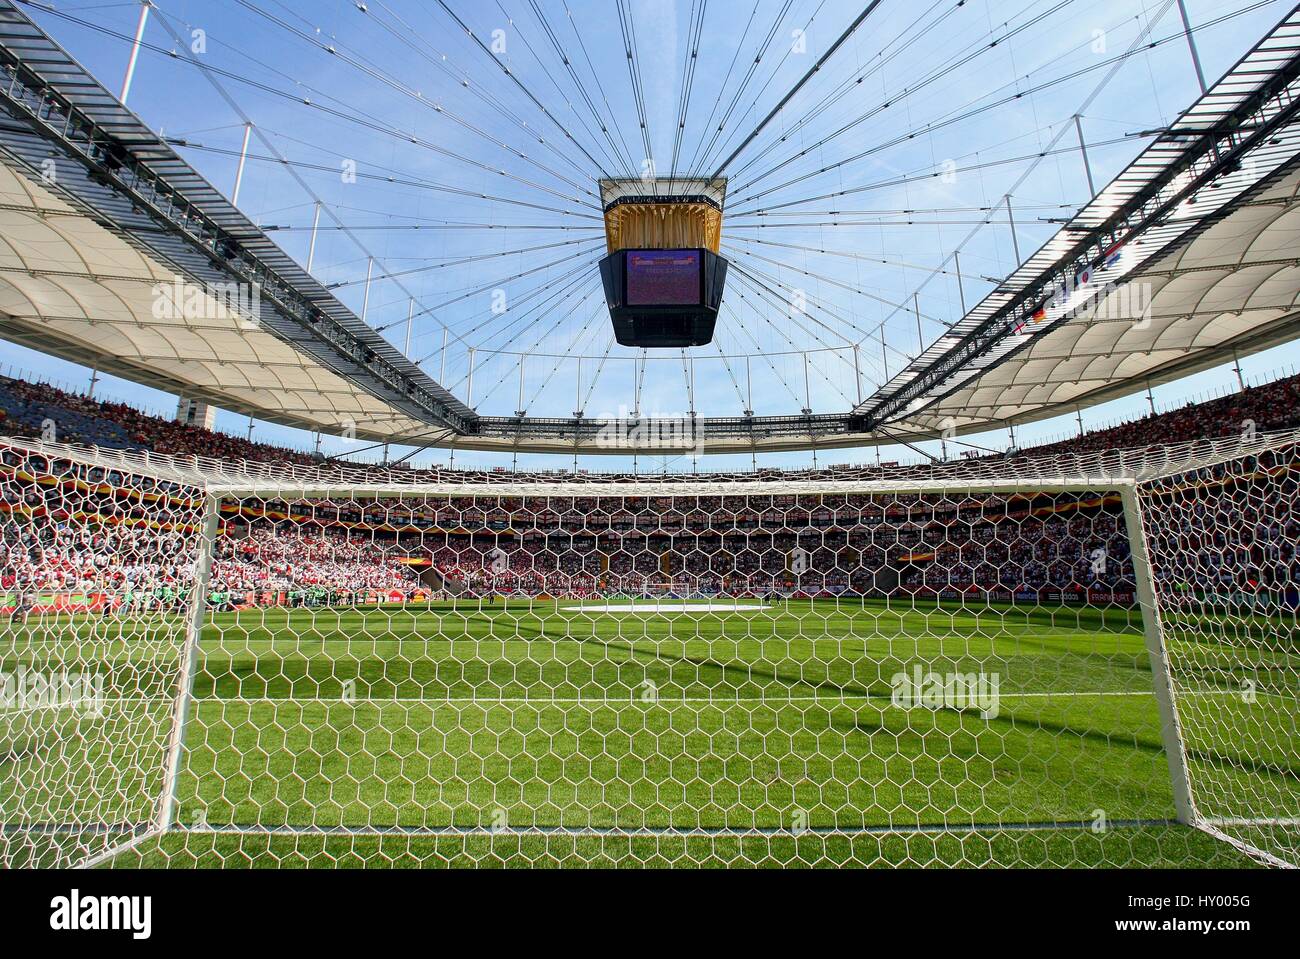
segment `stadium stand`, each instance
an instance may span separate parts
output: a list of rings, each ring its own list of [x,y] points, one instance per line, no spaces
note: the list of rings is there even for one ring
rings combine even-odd
[[[468,596],[809,597],[884,595],[916,598],[966,595],[1007,598],[1050,591],[1068,601],[1132,604],[1132,566],[1118,496],[1099,494],[957,498],[893,496],[885,506],[869,495],[822,496],[814,509],[789,495],[654,497],[569,497],[459,497],[354,503],[320,499],[226,502],[213,568],[210,601],[219,607],[367,605]],[[79,468],[62,481],[67,465],[12,447],[0,456],[0,509],[21,521],[7,524],[0,548],[0,592],[7,608],[123,610],[178,608],[184,601],[190,534],[172,518],[191,508],[183,489],[161,482],[126,499],[112,470]],[[1198,554],[1224,549],[1222,530],[1232,530],[1234,549],[1268,552],[1290,574],[1276,586],[1293,592],[1300,583],[1300,522],[1241,523],[1244,507],[1233,516],[1190,511],[1175,534],[1193,569]],[[1225,584],[1194,582],[1187,588],[1216,589]]]
[[[215,557],[210,600],[220,607],[362,605],[466,596],[717,596],[771,597],[1025,595],[1048,589],[1098,602],[1132,603],[1132,571],[1118,497],[1105,495],[1008,496],[953,500],[934,496],[894,497],[886,507],[866,495],[839,494],[808,508],[792,496],[620,497],[616,509],[591,497],[529,498],[447,498],[358,504],[316,499],[227,502]],[[11,447],[0,461],[0,509],[24,521],[4,525],[0,587],[10,610],[35,603],[47,609],[173,609],[185,601],[186,529],[168,519],[189,509],[182,490],[163,484],[126,500],[112,471],[81,469],[71,479],[52,479],[67,466]],[[1242,531],[1242,542],[1287,552],[1294,582],[1300,582],[1294,547],[1300,528],[1274,527]],[[1210,528],[1189,516],[1188,530]],[[1098,567],[1098,551],[1110,561]]]
[[[490,509],[469,498],[367,503],[262,500],[225,504],[213,569],[210,601],[218,607],[360,605],[470,596],[772,597],[1017,595],[1049,590],[1103,602],[1131,603],[1135,589],[1119,498],[1100,493],[1050,497],[1014,496],[953,501],[932,497],[897,498],[879,517],[871,496],[824,497],[816,509],[801,507],[793,496],[622,498],[616,510],[595,497],[493,498]],[[0,462],[0,510],[28,518],[8,525],[0,550],[0,594],[7,608],[174,609],[184,602],[185,532],[158,510],[177,493],[164,484],[125,503],[110,470],[87,471],[83,483],[55,482],[43,457],[10,448]],[[148,416],[123,404],[98,402],[47,387],[10,380],[0,383],[0,429],[40,436],[44,419],[56,419],[61,437],[84,443],[259,463],[318,465],[313,458]],[[1241,433],[1245,423],[1261,430],[1294,425],[1299,418],[1300,378],[1294,378],[1036,450],[1035,454],[1076,453]],[[1300,580],[1295,547],[1300,528],[1241,528],[1241,544],[1285,555],[1292,589]],[[1239,526],[1229,517],[1187,517],[1185,552],[1223,547],[1195,539],[1207,529]],[[502,482],[498,471],[433,470],[430,479],[454,478],[465,484]],[[845,478],[867,468],[830,468],[807,475]],[[551,474],[506,474],[503,478],[545,481]]]
[[[268,444],[255,443],[226,434],[186,425],[142,412],[125,403],[100,401],[66,392],[50,385],[0,377],[0,435],[52,438],[65,443],[106,448],[141,450],[172,455],[196,455],[222,459],[240,459],[258,462],[287,462],[305,464],[313,461],[309,455]]]
[[[1147,447],[1165,443],[1234,436],[1251,429],[1261,432],[1292,428],[1300,423],[1300,376],[1291,376],[1257,387],[1249,387],[1238,393],[1168,411],[1064,441],[1032,448],[1035,455],[1061,452],[1084,453],[1109,449],[1130,449]]]
[[[51,425],[59,442],[88,446],[261,463],[311,465],[319,461],[312,455],[275,445],[256,442],[150,415],[123,403],[97,401],[44,384],[0,377],[0,435],[41,438]],[[1300,376],[1291,376],[1223,397],[1157,414],[1059,442],[1019,450],[1018,455],[1077,454],[1116,449],[1137,449],[1155,445],[1235,436],[1250,428],[1262,432],[1300,426]],[[426,471],[431,479],[478,483],[543,479],[566,473],[452,469],[437,467]],[[806,478],[875,474],[878,468],[832,466],[817,470],[761,470],[757,473]],[[636,481],[636,475],[606,474],[610,481]],[[736,474],[753,479],[753,473]]]

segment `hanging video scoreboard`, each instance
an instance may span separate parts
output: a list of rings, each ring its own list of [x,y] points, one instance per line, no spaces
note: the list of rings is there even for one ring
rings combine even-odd
[[[601,262],[601,272],[617,342],[623,345],[647,348],[673,348],[704,345],[711,342],[724,287],[728,264],[726,259],[706,249],[661,250],[657,249],[630,249],[615,252]]]

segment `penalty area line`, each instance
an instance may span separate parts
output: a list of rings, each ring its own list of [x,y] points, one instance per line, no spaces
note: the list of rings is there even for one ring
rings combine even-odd
[[[196,698],[194,702],[210,708],[215,705],[264,705],[277,704],[296,705],[319,704],[381,707],[389,705],[410,706],[507,705],[694,706],[813,704],[841,705],[857,702],[893,702],[892,694],[843,694],[772,697],[670,697],[658,696],[650,699],[615,697],[489,697],[485,696],[368,698],[283,696],[234,697],[214,696]],[[1093,698],[1146,698],[1155,695],[1151,690],[1129,691],[1063,691],[1005,692],[997,694],[1000,700],[1072,699]],[[43,712],[59,713],[67,711],[82,712],[87,721],[106,719],[101,710],[91,712],[78,705],[52,705],[12,710],[0,710],[0,719]],[[125,697],[106,697],[99,702],[104,705],[170,705],[171,698]],[[1180,691],[1182,698],[1207,697],[1241,698],[1244,694],[1238,690]],[[1256,690],[1253,695],[1260,698],[1294,699],[1287,694]]]
[[[296,837],[314,836],[428,838],[508,838],[547,837],[644,838],[665,839],[779,837],[797,838],[804,835],[847,838],[871,836],[954,834],[958,835],[997,832],[1026,832],[1060,830],[1096,830],[1095,820],[945,823],[909,825],[877,825],[856,827],[812,826],[802,829],[783,827],[637,827],[631,828],[584,826],[575,827],[553,826],[511,827],[473,826],[371,826],[257,825],[253,824],[205,825],[174,824],[169,832],[191,835],[291,836]],[[1106,828],[1152,828],[1184,825],[1172,818],[1109,820]]]

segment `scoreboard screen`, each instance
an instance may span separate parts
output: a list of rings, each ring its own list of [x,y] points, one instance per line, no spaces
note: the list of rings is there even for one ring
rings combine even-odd
[[[724,290],[728,261],[709,249],[623,249],[612,252],[600,261],[601,279],[617,343],[626,346],[671,349],[705,345],[711,342]]]
[[[626,264],[626,305],[631,306],[685,306],[700,305],[702,296],[701,256],[699,250],[641,250],[628,252]]]

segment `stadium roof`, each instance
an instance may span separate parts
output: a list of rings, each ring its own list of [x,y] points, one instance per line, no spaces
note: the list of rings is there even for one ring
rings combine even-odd
[[[474,414],[419,370],[297,264],[10,1],[0,0],[0,68],[6,89],[0,145],[0,332],[12,340],[130,379],[286,425],[385,439],[438,426],[462,428]],[[244,285],[245,301],[256,304],[256,316],[235,316],[209,295],[195,298],[185,316],[166,316],[154,287],[177,283],[220,292],[233,282]]]
[[[193,284],[181,288],[195,297],[170,296],[179,275],[9,167],[0,163],[0,330],[10,340],[125,378],[288,425],[339,432],[352,428],[360,435],[380,437],[429,429],[423,422],[393,408],[271,332],[257,327],[230,303]]]
[[[1300,172],[1294,169],[1246,201],[1235,205],[1230,214],[1097,297],[1095,303],[1031,343],[1018,354],[940,399],[910,422],[938,429],[947,418],[957,428],[1032,421],[1124,396],[1291,340],[1300,334],[1300,229]]]
[[[880,410],[894,400],[893,416],[911,429],[969,429],[1042,419],[1125,395],[1291,340],[1300,332],[1300,262],[1294,254],[1300,239],[1300,125],[1296,121],[1296,62],[1300,52],[1300,13],[1296,11],[1168,129],[1050,241],[918,360],[864,405]]]
[[[333,497],[344,493],[380,499],[408,496],[480,496],[503,499],[525,496],[603,496],[612,498],[825,495],[927,492],[978,497],[981,493],[1069,490],[1099,493],[1173,476],[1185,476],[1241,459],[1294,448],[1300,441],[1300,430],[1284,430],[1120,449],[1082,452],[1024,452],[1013,457],[995,456],[908,465],[886,464],[879,467],[833,467],[818,469],[649,475],[562,470],[533,472],[397,468],[328,460],[310,465],[239,460],[79,446],[27,438],[0,437],[0,460],[9,452],[82,463],[94,468],[146,477],[233,496],[294,497]]]
[[[8,0],[0,0],[0,76],[6,89],[0,126],[0,336],[98,369],[280,424],[395,443],[542,452],[625,453],[633,450],[605,420],[479,416],[367,326],[212,187]],[[732,452],[859,446],[1042,419],[1144,389],[1288,340],[1300,331],[1297,191],[1300,187],[1300,13],[1295,11],[1055,236],[916,360],[853,410],[832,414],[693,419],[680,447]],[[160,309],[159,286],[214,289],[249,277],[261,282],[253,317],[203,291],[188,310]]]

